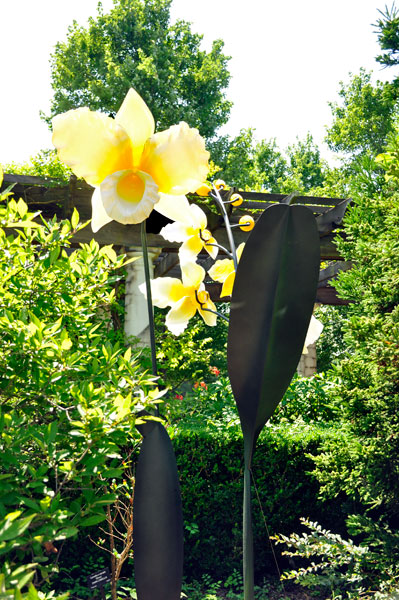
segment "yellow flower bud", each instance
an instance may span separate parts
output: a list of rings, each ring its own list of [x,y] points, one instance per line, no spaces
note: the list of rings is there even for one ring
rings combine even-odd
[[[204,183],[196,190],[196,194],[200,196],[208,196],[211,191],[211,187],[205,183]]]
[[[233,193],[230,199],[231,205],[236,207],[240,206],[243,202],[243,199],[241,195],[237,193]]]
[[[221,179],[219,179],[214,182],[214,186],[216,189],[217,190],[222,190],[226,188],[226,183]]]
[[[197,293],[198,304],[206,304],[209,300],[209,294],[206,290],[202,290],[198,292]]]
[[[239,223],[240,229],[247,232],[252,230],[255,226],[255,222],[252,216],[248,215],[247,215],[240,217]]]

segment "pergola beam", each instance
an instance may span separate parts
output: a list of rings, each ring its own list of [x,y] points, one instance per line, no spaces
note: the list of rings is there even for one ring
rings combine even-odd
[[[91,196],[94,188],[72,176],[68,184],[59,185],[57,180],[9,174],[5,174],[2,189],[11,183],[15,184],[13,191],[15,197],[22,197],[32,211],[40,210],[45,218],[51,218],[55,215],[60,218],[70,217],[75,206],[83,222],[91,219]],[[294,203],[305,205],[314,213],[317,223],[320,236],[321,261],[338,261],[342,259],[334,242],[336,228],[340,227],[349,199],[299,196],[295,196]],[[140,225],[122,225],[113,221],[94,234],[89,225],[76,233],[73,240],[76,245],[90,242],[93,238],[101,245],[112,245],[126,249],[141,246],[141,238]],[[179,276],[178,259],[177,251],[180,244],[168,242],[159,234],[160,229],[169,221],[154,211],[147,221],[147,242],[149,247],[160,250],[161,254],[155,265],[155,276]],[[283,201],[286,195],[239,191],[245,202],[238,208],[233,210],[230,204],[232,223],[238,222],[240,216],[249,212],[256,218],[267,207]],[[210,209],[204,199],[192,194],[188,199],[201,205],[208,217],[208,226],[222,246],[228,247],[228,239],[222,218]],[[318,290],[317,301],[326,304],[340,304],[345,303],[337,297],[334,288],[328,285],[328,280],[335,276],[333,268],[324,274]],[[216,283],[209,283],[208,288],[213,299],[219,300],[221,285]],[[234,233],[236,245],[246,241],[249,234],[237,228]],[[226,195],[237,189],[222,192]]]

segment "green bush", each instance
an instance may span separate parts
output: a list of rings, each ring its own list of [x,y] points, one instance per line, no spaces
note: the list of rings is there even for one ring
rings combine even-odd
[[[49,178],[58,180],[58,185],[63,185],[68,182],[72,171],[64,164],[60,160],[55,149],[40,150],[36,155],[32,156],[29,160],[23,163],[16,163],[14,162],[3,164],[3,171],[6,173],[40,177],[43,178]]]
[[[399,592],[399,576],[396,564],[392,564],[392,556],[386,552],[386,547],[390,545],[393,539],[398,540],[399,536],[385,527],[381,527],[366,518],[352,516],[349,520],[350,529],[355,533],[359,529],[368,531],[367,540],[357,545],[350,539],[346,540],[339,535],[324,529],[317,523],[301,518],[302,524],[309,529],[311,533],[295,534],[288,536],[281,535],[275,537],[276,541],[289,547],[283,554],[296,558],[312,558],[312,564],[284,573],[283,579],[290,579],[306,587],[326,590],[331,599],[340,600],[357,600],[361,598],[365,600],[381,599],[392,600]]]
[[[64,541],[75,537],[79,531],[106,520],[105,508],[114,501],[121,486],[133,443],[140,437],[135,428],[136,408],[152,404],[157,395],[151,381],[121,342],[121,333],[112,328],[112,311],[118,309],[114,286],[122,274],[124,256],[118,256],[110,246],[101,248],[93,241],[72,251],[70,247],[73,234],[82,227],[76,211],[70,221],[42,223],[29,213],[25,202],[9,200],[0,205],[0,590],[17,596],[33,580],[36,587],[50,589],[52,573],[58,570]]]
[[[228,328],[224,320],[218,319],[217,325],[211,328],[207,326],[199,315],[194,316],[190,321],[189,327],[180,335],[176,336],[165,328],[165,314],[168,310],[156,309],[155,314],[156,335],[158,368],[163,382],[175,392],[183,385],[189,382],[189,388],[193,382],[203,380],[208,381],[210,373],[209,369],[211,365],[217,367],[223,375],[227,375],[227,366],[226,353]],[[221,304],[217,307],[223,314],[228,314],[229,305]]]
[[[173,439],[180,477],[185,524],[185,574],[188,579],[198,579],[203,574],[209,574],[214,581],[225,580],[234,570],[241,571],[242,550],[241,545],[243,475],[242,452],[242,436],[237,427],[224,430],[198,430],[194,432],[180,428],[175,432]],[[259,580],[266,575],[276,576],[277,572],[263,518],[262,511],[270,533],[289,532],[298,525],[300,516],[305,513],[320,516],[328,514],[327,522],[343,526],[343,517],[347,508],[339,502],[330,502],[323,505],[318,499],[318,485],[316,479],[308,473],[313,464],[307,453],[315,454],[322,440],[339,433],[332,427],[285,424],[267,427],[258,441],[253,463],[253,474],[262,507],[257,503],[257,490],[253,489],[255,550],[257,575]]]
[[[320,567],[308,565],[296,572],[299,580],[311,586],[329,584],[333,598],[393,598],[398,592],[399,537],[396,532],[399,524],[399,269],[399,196],[398,192],[387,195],[388,185],[384,192],[372,199],[357,195],[345,218],[345,235],[337,241],[338,248],[344,259],[353,263],[352,270],[341,273],[334,283],[340,297],[350,301],[342,326],[346,351],[334,365],[330,395],[332,408],[339,416],[338,435],[323,439],[317,453],[313,457],[315,467],[312,473],[319,479],[321,498],[346,497],[353,505],[347,520],[347,534],[354,536],[354,541],[340,538],[325,529],[325,520],[321,520],[323,528],[313,527],[310,537],[291,536],[288,542],[295,550],[295,556],[318,556]]]

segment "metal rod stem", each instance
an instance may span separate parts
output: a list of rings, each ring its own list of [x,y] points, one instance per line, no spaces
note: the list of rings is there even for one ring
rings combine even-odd
[[[155,331],[153,310],[150,277],[150,272],[148,252],[146,230],[146,219],[141,224],[141,241],[143,254],[143,258],[145,277],[146,288],[147,304],[148,315],[150,335],[151,356],[152,370],[152,375],[157,376],[156,348],[155,343]]]
[[[235,244],[231,229],[229,218],[222,199],[221,198],[218,190],[215,187],[212,196],[216,201],[218,206],[221,211],[225,224],[231,252],[233,258],[235,271],[237,271],[238,264]]]

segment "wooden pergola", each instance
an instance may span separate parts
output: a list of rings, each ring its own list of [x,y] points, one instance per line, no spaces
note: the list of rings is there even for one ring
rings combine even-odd
[[[5,174],[2,189],[14,184],[13,193],[16,198],[23,198],[31,211],[41,211],[45,218],[69,218],[74,208],[78,210],[81,220],[85,221],[91,219],[91,196],[94,189],[82,180],[71,177],[68,184],[60,185],[60,181],[28,176]],[[334,239],[350,200],[341,198],[335,198],[296,196],[293,202],[308,206],[315,215],[320,236],[321,260],[330,262],[329,266],[321,270],[316,302],[323,304],[345,304],[346,302],[338,298],[334,289],[328,284],[340,270],[350,268],[350,264],[342,261],[334,243]],[[154,210],[147,222],[148,246],[161,252],[155,262],[155,277],[166,276],[179,277],[178,244],[167,242],[158,232],[169,221]],[[113,221],[94,234],[88,226],[74,236],[74,244],[87,243],[93,238],[101,245],[111,244],[124,250],[141,247],[140,225],[122,225]],[[256,219],[266,207],[283,201],[286,195],[241,191],[234,189],[222,192],[227,195],[237,190],[245,200],[241,207],[231,209],[230,221],[235,224],[242,215],[250,213]],[[213,210],[209,201],[194,194],[188,200],[198,203],[208,215],[208,227],[222,246],[228,247],[227,236],[222,217]],[[213,301],[220,300],[221,285],[210,280],[205,283]],[[249,234],[235,228],[234,234],[237,245],[246,241]],[[212,261],[206,254],[199,256],[198,262],[206,268],[211,267]]]

